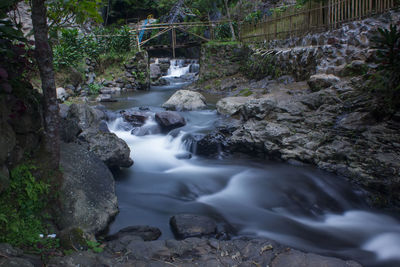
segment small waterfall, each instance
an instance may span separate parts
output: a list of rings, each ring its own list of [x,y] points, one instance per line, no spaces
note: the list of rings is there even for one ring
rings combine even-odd
[[[192,75],[199,72],[199,67],[198,60],[194,59],[189,60],[185,59],[171,59],[170,64],[170,66],[168,70],[168,75],[165,77],[181,77],[186,75],[190,73]]]
[[[189,73],[190,65],[191,64],[189,64],[185,66],[185,60],[181,59],[172,59],[170,65],[170,67],[168,71],[168,76],[171,77],[180,77],[188,73]]]

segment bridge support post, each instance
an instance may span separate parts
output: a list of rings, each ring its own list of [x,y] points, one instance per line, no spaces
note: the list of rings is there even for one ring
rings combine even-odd
[[[176,56],[175,52],[176,42],[176,32],[175,25],[172,29],[172,42],[173,58],[177,57]]]

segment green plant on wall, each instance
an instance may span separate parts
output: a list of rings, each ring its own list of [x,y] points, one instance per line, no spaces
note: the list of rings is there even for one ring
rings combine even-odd
[[[7,190],[1,193],[0,202],[0,242],[6,242],[16,246],[37,248],[37,245],[44,241],[38,236],[45,233],[46,229],[42,221],[44,216],[43,211],[48,206],[48,197],[50,186],[47,182],[39,181],[31,172],[36,170],[36,166],[29,164],[22,164],[13,169],[10,174],[10,184]]]
[[[388,113],[393,113],[400,108],[400,26],[392,25],[387,29],[379,28],[377,34],[372,39],[374,46],[377,50],[377,58],[376,60],[379,65],[379,70],[369,77],[369,81],[368,88],[383,101],[383,106],[379,109]]]

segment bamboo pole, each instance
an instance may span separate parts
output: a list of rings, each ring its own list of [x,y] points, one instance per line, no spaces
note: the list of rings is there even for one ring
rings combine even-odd
[[[181,27],[176,27],[176,29],[178,29],[184,32],[195,36],[207,42],[211,40],[204,37],[194,33],[192,33],[188,31]],[[174,28],[175,30],[175,27]]]
[[[177,57],[176,56],[175,52],[176,40],[176,30],[174,25],[172,28],[172,44],[173,54],[173,58]]]
[[[166,29],[165,29],[162,31],[156,34],[150,38],[146,40],[141,42],[140,45],[143,45],[149,41],[169,31],[173,28],[170,27]]]

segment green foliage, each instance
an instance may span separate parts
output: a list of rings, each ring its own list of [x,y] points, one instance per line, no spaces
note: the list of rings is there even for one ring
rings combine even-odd
[[[229,23],[222,23],[224,24],[219,24],[216,28],[215,26],[214,32],[215,38],[218,40],[228,40],[232,39],[232,32],[231,32]],[[233,22],[234,31],[237,33],[238,31],[237,23],[235,22]]]
[[[395,25],[390,24],[389,29],[385,29],[381,28],[378,29],[378,35],[374,36],[375,37],[371,40],[375,43],[374,48],[378,49],[377,53],[378,63],[380,64],[381,68],[393,72],[400,73],[400,26],[399,28]]]
[[[14,40],[25,41],[25,40],[22,33],[19,29],[15,29],[12,23],[8,18],[7,13],[12,7],[16,5],[19,1],[15,0],[2,0],[0,4],[0,39],[7,40]],[[7,51],[2,50],[2,48],[0,45],[0,52],[3,53]]]
[[[272,76],[272,78],[278,78],[284,74],[280,68],[276,66],[272,56],[268,55],[263,56],[259,54],[253,54],[241,67],[241,72],[245,74],[249,78],[258,80],[263,78],[267,76]]]
[[[97,22],[101,22],[102,18],[100,15],[99,11],[102,4],[102,0],[62,0],[64,1],[56,0],[46,0],[47,10],[47,14],[50,24],[50,31],[56,32],[62,28],[71,26],[72,23],[82,24],[91,19]]]
[[[92,95],[98,95],[100,91],[100,89],[103,87],[99,84],[96,84],[95,83],[87,85],[89,86],[89,93]]]
[[[237,95],[240,96],[247,96],[245,97],[252,95],[253,93],[249,88],[245,88],[245,89],[240,90]]]
[[[86,35],[80,34],[77,29],[65,29],[61,30],[61,36],[58,44],[53,47],[53,58],[54,64],[57,69],[64,67],[77,65],[76,63],[86,57],[88,57],[94,60],[98,61],[99,57],[104,54],[115,53],[125,53],[131,51],[131,35],[129,31],[129,27],[125,26],[124,27],[111,29],[102,27],[94,29],[93,33]]]
[[[262,19],[263,15],[261,11],[259,9],[258,11],[252,12],[246,15],[246,17],[244,19],[245,22],[253,23],[257,23],[258,22]]]
[[[73,66],[79,59],[83,58],[84,54],[82,50],[82,42],[79,37],[79,33],[77,29],[62,29],[61,34],[60,43],[53,47],[53,62],[56,68],[69,66]]]
[[[96,253],[100,253],[104,250],[102,246],[101,248],[101,244],[95,241],[93,241],[87,240],[87,245],[89,249]]]
[[[369,77],[369,82],[367,87],[381,99],[384,104],[383,110],[387,113],[393,113],[400,108],[400,28],[395,25],[390,25],[389,29],[378,29],[378,34],[373,38],[374,46],[377,50],[377,61],[380,69]]]
[[[229,46],[240,45],[240,42],[236,41],[220,41],[212,40],[214,41],[210,41],[205,44],[208,46]]]
[[[10,174],[10,187],[0,195],[0,242],[6,242],[16,246],[36,247],[36,245],[44,241],[38,235],[45,233],[45,227],[42,221],[42,214],[43,210],[47,205],[47,196],[49,192],[50,185],[44,181],[40,181],[32,175],[32,171],[36,170],[35,166],[28,164],[22,164],[13,169]]]

